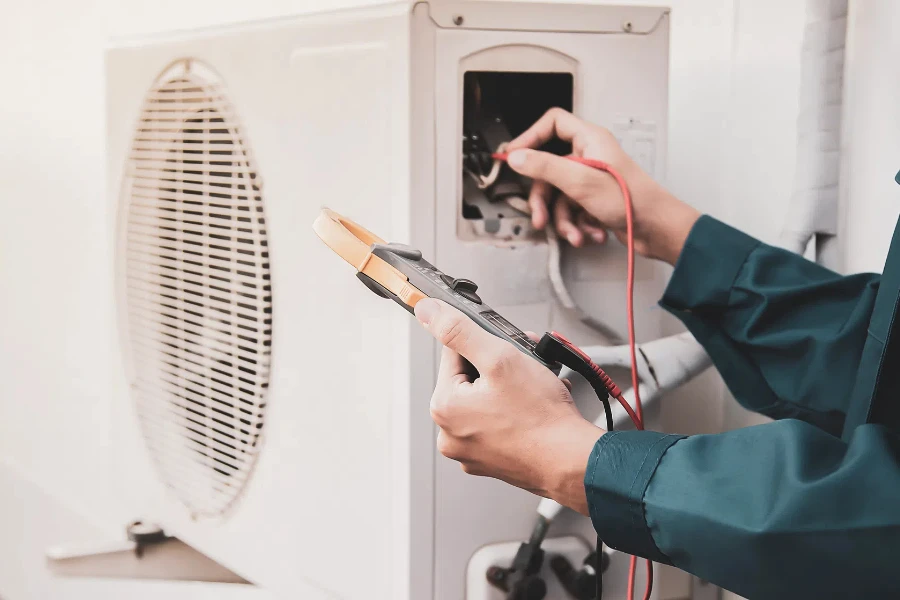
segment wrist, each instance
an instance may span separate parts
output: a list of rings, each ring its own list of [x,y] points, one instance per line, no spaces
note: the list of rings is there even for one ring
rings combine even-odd
[[[692,228],[701,215],[699,211],[678,199],[663,189],[659,200],[653,203],[653,207],[639,220],[636,214],[635,219],[640,221],[640,239],[643,247],[643,253],[650,258],[660,260],[674,266],[681,253]]]
[[[550,472],[546,474],[544,487],[551,499],[584,515],[588,515],[587,501],[584,480],[588,462],[595,443],[606,431],[579,416],[575,419],[555,427],[548,445],[554,458],[549,464]]]

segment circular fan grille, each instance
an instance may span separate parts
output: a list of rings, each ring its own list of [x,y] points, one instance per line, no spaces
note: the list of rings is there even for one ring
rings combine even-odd
[[[163,479],[195,516],[218,516],[228,510],[248,480],[261,440],[270,363],[272,307],[268,248],[260,180],[254,170],[240,126],[216,76],[197,62],[184,60],[167,69],[146,96],[126,167],[125,284],[131,362],[131,388],[145,441]]]

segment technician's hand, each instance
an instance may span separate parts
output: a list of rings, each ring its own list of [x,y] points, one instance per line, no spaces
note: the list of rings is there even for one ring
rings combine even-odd
[[[607,228],[624,242],[626,223],[624,201],[616,183],[608,174],[556,155],[534,150],[555,137],[570,142],[575,156],[602,160],[617,170],[626,180],[632,195],[635,221],[635,248],[638,253],[674,264],[693,225],[699,216],[699,212],[680,201],[658,184],[624,152],[613,135],[605,128],[588,123],[561,109],[556,108],[549,111],[529,129],[508,145],[508,165],[519,173],[535,180],[529,199],[535,227],[542,228],[548,224],[550,201],[556,187],[560,194],[554,206],[554,219],[558,233],[576,247],[583,245],[587,236],[600,243],[605,241]],[[573,214],[578,207],[584,208],[573,219]]]
[[[476,475],[493,477],[551,499],[587,515],[587,505],[583,480],[589,456],[596,440],[605,432],[583,418],[574,404],[566,386],[546,368],[508,343],[486,332],[459,311],[442,302],[432,299],[423,299],[415,307],[416,317],[431,334],[445,346],[435,389],[431,402],[431,416],[440,428],[436,446],[443,455],[459,462],[465,472]],[[464,358],[478,370],[479,377],[472,382]]]

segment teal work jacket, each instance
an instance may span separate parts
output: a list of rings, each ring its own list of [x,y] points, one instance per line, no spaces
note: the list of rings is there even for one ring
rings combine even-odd
[[[600,537],[613,548],[675,566],[750,599],[900,598],[900,322],[895,325],[900,297],[900,222],[882,274],[840,276],[795,254],[762,243],[706,215],[693,228],[660,304],[678,317],[706,349],[735,398],[745,407],[776,419],[770,423],[713,435],[682,436],[648,431],[616,431],[601,436],[591,453],[585,479],[590,516]]]

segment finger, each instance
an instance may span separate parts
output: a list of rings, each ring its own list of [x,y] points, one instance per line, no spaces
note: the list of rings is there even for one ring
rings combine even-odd
[[[562,382],[566,387],[570,394],[573,388],[571,381],[568,379],[565,378],[561,379]]]
[[[535,229],[542,229],[549,223],[549,211],[548,207],[553,193],[553,188],[547,182],[540,180],[535,180],[532,185],[528,201],[532,212],[532,223]]]
[[[567,198],[560,196],[557,200],[554,207],[554,217],[556,228],[560,236],[568,240],[571,245],[575,247],[580,247],[584,241],[584,236],[580,230],[575,225],[572,220],[571,211],[571,207]]]
[[[437,385],[455,385],[469,381],[468,376],[468,370],[469,366],[466,360],[457,352],[445,346],[443,347],[437,380]]]
[[[524,332],[531,340],[536,342],[540,341],[540,336],[536,333],[532,331],[524,331]]]
[[[453,350],[474,365],[477,370],[483,373],[492,368],[500,359],[511,345],[486,331],[458,310],[443,302],[430,298],[424,298],[417,303],[414,310],[416,317],[431,335],[443,345]]]
[[[576,224],[578,228],[595,242],[599,244],[605,243],[607,239],[607,231],[601,226],[586,211],[581,211],[576,218]]]
[[[579,204],[584,205],[589,201],[592,194],[596,195],[598,189],[602,189],[607,182],[604,173],[571,159],[536,150],[519,150],[509,154],[507,161],[510,167],[520,174],[536,180],[542,180],[557,188]]]
[[[507,145],[509,151],[524,148],[537,148],[552,139],[557,138],[571,142],[578,132],[588,126],[587,124],[572,114],[560,108],[551,108],[543,116],[524,132]]]

